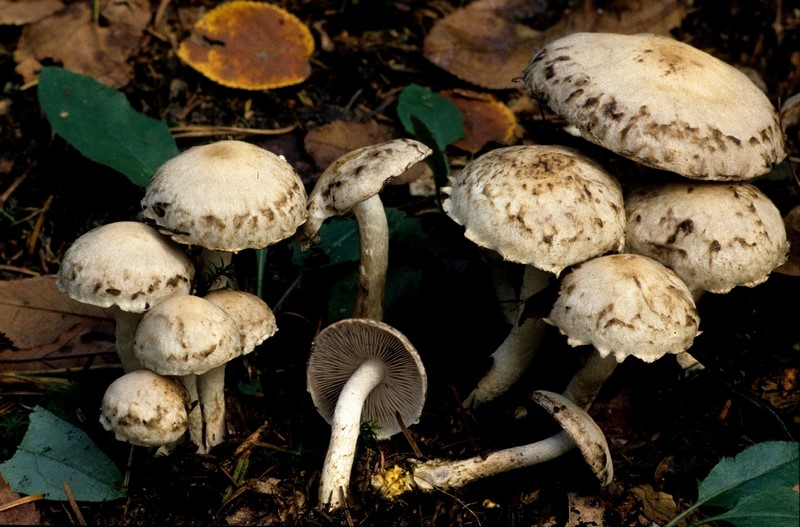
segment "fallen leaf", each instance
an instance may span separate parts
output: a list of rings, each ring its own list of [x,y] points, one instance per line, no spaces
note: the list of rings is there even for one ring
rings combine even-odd
[[[17,505],[6,510],[0,511],[0,525],[41,525],[41,517],[34,503],[29,502]],[[21,498],[20,494],[13,491],[1,475],[0,478],[0,505],[5,505]]]
[[[604,519],[606,508],[597,496],[582,496],[570,491],[568,495],[568,520],[565,527],[576,527],[589,526],[604,527],[608,525]]]
[[[73,2],[64,9],[24,27],[14,53],[14,59],[17,64],[15,71],[21,75],[26,84],[35,83],[44,60],[60,62],[65,69],[91,77],[113,88],[120,88],[129,83],[133,72],[128,60],[139,45],[142,34],[151,17],[151,4],[146,0],[129,0],[122,2],[111,0],[100,0],[100,12],[103,23],[92,21],[91,2]]]
[[[649,484],[634,487],[629,491],[641,502],[643,509],[643,514],[651,521],[661,525],[664,524],[678,514],[679,510],[672,495],[661,491],[657,491]]]
[[[52,14],[63,8],[64,4],[59,0],[0,0],[0,25],[24,25],[34,22]]]
[[[0,282],[0,367],[5,371],[44,371],[52,369],[84,367],[93,358],[96,364],[114,364],[118,362],[115,345],[113,311],[77,302],[60,292],[55,285],[55,276],[49,275],[35,278]]]
[[[460,110],[464,117],[464,137],[451,144],[460,149],[474,154],[490,143],[505,145],[513,144],[520,134],[518,122],[515,115],[507,106],[489,94],[466,90],[451,90],[440,93],[446,97]]]
[[[686,14],[681,0],[670,0],[662,2],[642,2],[631,0],[618,9],[591,9],[592,3],[583,2],[584,8],[571,9],[554,25],[540,31],[527,26],[522,22],[536,13],[536,3],[523,0],[479,0],[454,11],[437,22],[425,38],[423,45],[423,55],[434,64],[463,80],[488,89],[514,89],[522,86],[515,80],[520,77],[534,52],[550,41],[574,32],[584,31],[632,34],[641,32],[664,33],[677,26]]]

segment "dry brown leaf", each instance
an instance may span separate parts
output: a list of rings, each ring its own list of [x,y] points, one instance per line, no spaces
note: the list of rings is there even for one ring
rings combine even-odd
[[[604,514],[606,509],[602,504],[600,499],[596,496],[582,496],[575,493],[568,493],[568,507],[569,513],[566,527],[594,526],[601,527],[608,525],[604,519]]]
[[[475,154],[488,144],[511,145],[518,137],[520,132],[516,117],[512,111],[504,104],[489,94],[476,92],[469,90],[450,90],[439,94],[450,100],[461,112],[464,117],[464,126],[465,136],[452,144],[453,146],[470,153]]]
[[[630,491],[642,504],[644,514],[647,519],[658,524],[664,524],[674,517],[680,512],[673,496],[665,492],[657,491],[649,484],[633,487]]]
[[[33,501],[17,505],[6,510],[0,511],[0,525],[41,525],[41,517]],[[9,504],[21,498],[19,494],[14,492],[1,475],[0,478],[0,506]]]
[[[519,0],[481,0],[456,10],[436,23],[424,40],[423,55],[433,63],[464,81],[489,89],[512,89],[522,87],[515,79],[520,77],[534,52],[548,42],[574,32],[583,31],[624,33],[629,34],[642,32],[665,33],[679,24],[686,14],[681,0],[670,0],[662,2],[644,2],[629,0],[622,8],[600,10],[579,8],[568,12],[559,22],[543,31],[536,31],[520,22],[534,13],[532,7],[526,11],[522,6],[536,4]]]
[[[118,362],[115,345],[113,311],[77,302],[60,292],[55,285],[55,276],[49,275],[35,278],[0,282],[0,369],[7,371],[44,371],[52,369],[75,368],[85,366],[89,360],[94,359],[94,364],[114,364]]]
[[[24,25],[34,22],[52,14],[63,8],[64,4],[59,0],[0,0],[0,25]]]
[[[92,21],[91,2],[74,2],[61,11],[26,26],[23,30],[14,53],[17,73],[21,75],[26,84],[35,83],[42,66],[41,61],[49,59],[61,63],[65,69],[91,77],[113,88],[121,88],[129,82],[132,76],[132,68],[128,61],[139,45],[143,32],[151,18],[151,4],[146,0],[129,0],[122,2],[111,0],[100,0],[100,11],[104,23],[100,24]]]

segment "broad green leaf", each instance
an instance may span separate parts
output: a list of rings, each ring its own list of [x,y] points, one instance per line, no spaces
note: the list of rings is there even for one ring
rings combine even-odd
[[[38,86],[39,103],[54,132],[78,150],[83,156],[117,170],[138,186],[145,187],[153,173],[162,163],[178,154],[178,148],[166,124],[134,110],[124,94],[99,82],[92,78],[57,67],[44,67],[40,75]]]
[[[67,499],[63,482],[68,483],[74,498],[78,501],[98,502],[122,498],[126,495],[121,490],[122,475],[112,461],[103,454],[83,431],[37,405],[30,415],[30,426],[12,458],[0,465],[0,472],[15,492],[26,494],[44,494],[46,499],[63,501]]]
[[[779,488],[765,490],[743,497],[728,512],[711,517],[707,517],[701,522],[694,524],[698,526],[707,524],[714,521],[725,521],[737,527],[797,527],[800,523],[800,494],[790,488]]]
[[[800,468],[800,450],[798,442],[769,441],[752,445],[733,458],[724,458],[711,470],[709,475],[699,484],[698,505],[711,505],[729,508],[742,498],[768,489],[789,488],[798,483],[798,472]]]
[[[464,136],[464,119],[462,113],[450,100],[423,87],[412,83],[401,91],[398,97],[397,114],[406,131],[431,147],[435,146],[427,142],[425,138],[417,134],[421,131],[418,123],[416,127],[413,121],[414,117],[422,123],[437,147],[439,151],[444,151],[448,145]]]

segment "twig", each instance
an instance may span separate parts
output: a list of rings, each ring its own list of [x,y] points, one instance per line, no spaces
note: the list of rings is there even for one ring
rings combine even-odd
[[[29,269],[11,265],[4,264],[0,264],[0,271],[13,272],[21,274],[29,275],[30,276],[37,277],[41,276],[41,273]]]
[[[71,491],[71,489],[66,479],[63,483],[64,489],[70,506],[76,517],[78,524],[82,526],[86,526],[87,525],[85,520]]]
[[[33,494],[31,495],[25,496],[14,500],[10,502],[0,505],[0,513],[22,505],[36,501],[44,499],[44,494]]]
[[[169,128],[175,138],[181,138],[202,137],[224,135],[280,135],[288,133],[295,129],[298,125],[294,124],[282,128],[272,129],[262,129],[207,125],[183,125]]]

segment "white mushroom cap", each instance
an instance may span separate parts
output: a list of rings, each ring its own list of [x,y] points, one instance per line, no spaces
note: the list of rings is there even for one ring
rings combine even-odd
[[[624,156],[649,166],[674,172],[693,179],[726,180],[744,180],[765,174],[786,156],[784,138],[776,109],[765,95],[744,73],[706,53],[669,37],[650,34],[573,33],[550,43],[534,54],[524,73],[524,83],[533,96],[546,102],[552,110],[578,129],[584,138]]]
[[[275,334],[278,328],[274,314],[265,301],[253,294],[230,288],[224,288],[212,291],[205,295],[205,299],[222,308],[236,323],[240,333],[243,355],[251,353],[256,347]]]
[[[117,439],[135,445],[151,447],[166,445],[178,441],[187,430],[187,394],[181,385],[176,381],[148,370],[137,370],[119,377],[108,386],[102,400],[100,422],[105,429],[114,432]]]
[[[557,146],[528,145],[505,147],[489,151],[467,164],[452,180],[451,187],[443,189],[450,194],[443,204],[444,211],[455,221],[465,227],[465,236],[480,246],[495,250],[506,260],[534,266],[557,275],[566,267],[604,253],[622,250],[625,214],[620,183],[591,160],[572,150]]]
[[[632,355],[646,362],[652,362],[667,354],[677,354],[688,349],[698,334],[699,318],[691,293],[685,283],[671,270],[651,258],[634,254],[616,254],[599,257],[577,265],[562,278],[559,296],[545,321],[559,328],[560,332],[568,337],[568,343],[573,346],[592,344],[603,358],[612,353],[618,362],[622,362],[627,356]]]
[[[394,412],[399,412],[402,422],[407,426],[417,423],[423,409],[427,387],[427,379],[425,369],[415,348],[402,333],[385,323],[369,319],[351,319],[339,320],[325,328],[314,339],[307,369],[307,388],[319,413],[328,423],[332,422],[338,399],[343,388],[354,372],[366,361],[371,359],[380,361],[386,369],[384,378],[368,395],[362,407],[361,422],[373,422],[377,425],[375,430],[377,439],[385,439],[401,431]]]
[[[178,246],[146,224],[132,221],[121,221],[100,226],[78,237],[64,254],[56,282],[57,288],[79,302],[104,307],[115,306],[126,312],[140,313],[172,296],[189,293],[194,275],[194,268],[191,260]]]
[[[306,204],[307,197],[300,177],[285,159],[253,144],[232,140],[225,140],[191,148],[166,161],[155,173],[147,186],[145,195],[141,202],[144,219],[152,222],[179,243],[190,244],[217,251],[236,252],[249,248],[263,248],[292,236],[307,217]]]
[[[625,203],[627,218],[625,251],[645,255],[655,259],[675,271],[692,291],[707,291],[717,293],[726,293],[736,286],[754,286],[764,282],[772,271],[787,260],[789,247],[784,221],[778,209],[769,198],[754,185],[742,183],[677,182],[644,186],[630,191]]]
[[[224,309],[203,298],[191,295],[185,295],[168,299],[145,313],[134,334],[134,352],[136,356],[146,368],[163,375],[181,376],[194,374],[200,375],[241,355],[242,349],[239,330],[233,318],[226,313]]]

